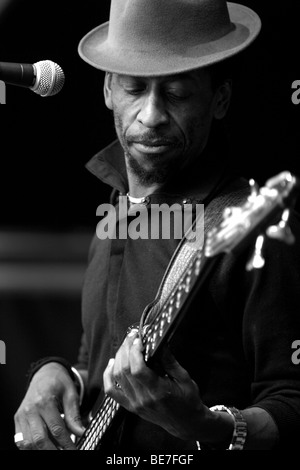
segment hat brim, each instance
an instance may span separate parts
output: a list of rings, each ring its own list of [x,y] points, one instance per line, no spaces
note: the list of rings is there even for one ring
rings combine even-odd
[[[82,38],[78,47],[78,52],[81,58],[92,66],[100,70],[126,75],[137,76],[158,76],[180,73],[211,65],[231,57],[239,53],[250,45],[260,32],[261,26],[260,18],[254,11],[243,5],[232,3],[227,3],[231,21],[234,27],[229,34],[211,42],[193,47],[183,54],[177,51],[167,54],[162,54],[159,50],[155,55],[146,51],[137,52],[125,48],[117,49],[112,46],[108,40],[108,33],[109,21],[95,28]]]

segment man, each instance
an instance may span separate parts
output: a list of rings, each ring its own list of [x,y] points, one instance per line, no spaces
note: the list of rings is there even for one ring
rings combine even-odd
[[[265,265],[263,269],[246,271],[245,266],[251,250],[247,247],[240,256],[229,254],[220,258],[212,272],[192,301],[187,314],[168,343],[164,344],[154,363],[147,363],[141,335],[148,332],[131,326],[139,324],[142,315],[151,321],[147,307],[154,299],[179,240],[174,238],[95,237],[91,246],[89,263],[83,289],[83,335],[77,366],[73,369],[63,358],[46,358],[33,366],[26,395],[15,416],[16,443],[20,449],[75,449],[68,430],[78,436],[84,433],[79,410],[79,389],[82,412],[97,408],[97,398],[100,390],[127,412],[109,442],[120,452],[160,451],[165,452],[204,449],[272,449],[289,447],[300,431],[300,370],[291,360],[293,340],[297,339],[300,325],[298,289],[300,279],[295,264],[299,256],[299,244],[285,245],[275,239],[267,239],[264,249]],[[254,12],[243,6],[216,0],[111,0],[110,22],[96,28],[83,38],[79,47],[80,56],[94,67],[105,71],[104,96],[106,105],[113,113],[118,140],[94,157],[88,166],[95,175],[113,187],[111,202],[118,209],[126,196],[128,202],[126,224],[135,219],[132,211],[136,207],[151,209],[155,204],[205,204],[206,224],[215,224],[228,203],[242,204],[249,193],[244,181],[234,175],[228,163],[227,146],[219,126],[229,107],[232,83],[226,66],[255,39],[260,29],[260,20]],[[290,222],[295,235],[300,234],[299,223],[292,215]],[[121,216],[116,222],[116,232],[120,233],[123,221]],[[98,234],[105,230],[101,221]]]

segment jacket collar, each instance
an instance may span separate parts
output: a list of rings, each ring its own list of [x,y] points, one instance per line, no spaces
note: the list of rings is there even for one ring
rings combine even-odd
[[[86,163],[86,168],[103,182],[109,185],[114,189],[118,190],[120,193],[125,194],[128,192],[128,181],[124,155],[123,150],[118,140],[116,140],[96,154]]]
[[[216,158],[212,158],[212,150],[210,144],[209,149],[205,149],[201,157],[185,170],[176,176],[176,175],[162,188],[156,193],[152,193],[157,195],[172,196],[177,198],[190,199],[198,202],[205,203],[216,190],[223,181],[228,179],[226,166],[219,162],[216,166]],[[86,168],[103,182],[109,185],[124,196],[128,191],[128,183],[124,152],[118,140],[116,140],[93,156],[91,160],[86,164]],[[217,155],[218,160],[220,155]]]

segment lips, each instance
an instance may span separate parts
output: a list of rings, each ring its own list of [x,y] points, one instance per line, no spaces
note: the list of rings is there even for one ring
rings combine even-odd
[[[135,144],[141,144],[145,146],[153,147],[158,146],[168,146],[173,145],[171,141],[163,140],[143,140],[141,141],[134,141]]]
[[[138,152],[150,154],[149,153],[155,154],[164,153],[175,147],[174,143],[170,141],[164,140],[144,140],[140,141],[132,141],[131,143],[133,146]]]
[[[171,144],[164,144],[154,143],[156,144],[150,143],[152,144],[146,143],[148,144],[142,143],[133,143],[134,147],[140,152],[145,153],[151,153],[155,154],[159,153],[163,153],[167,151],[171,148]]]

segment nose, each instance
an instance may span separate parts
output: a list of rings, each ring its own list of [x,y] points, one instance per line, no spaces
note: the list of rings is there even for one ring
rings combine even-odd
[[[152,92],[145,96],[142,103],[141,108],[139,112],[137,117],[138,121],[146,127],[151,128],[155,128],[162,125],[167,123],[169,119],[168,116],[163,99],[156,93]]]

